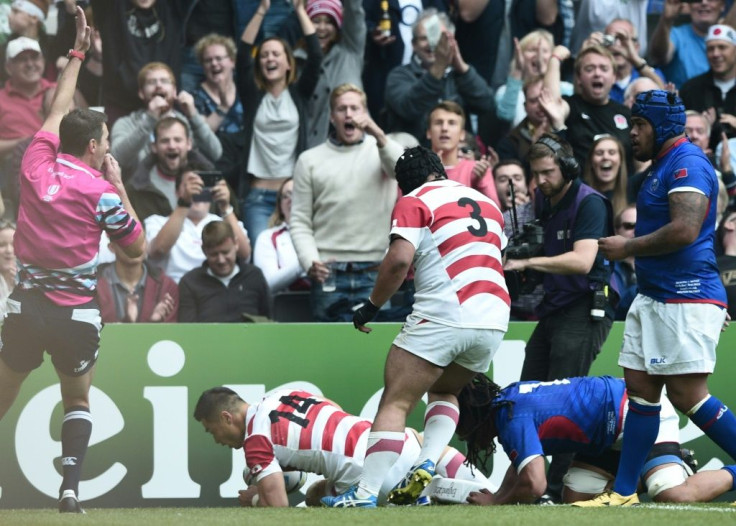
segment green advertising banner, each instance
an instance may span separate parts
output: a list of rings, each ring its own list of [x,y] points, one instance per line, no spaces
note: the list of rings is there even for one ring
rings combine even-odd
[[[79,493],[86,507],[209,506],[236,506],[237,490],[242,488],[243,453],[218,446],[191,415],[201,391],[216,385],[228,385],[250,402],[258,401],[266,392],[288,384],[326,395],[348,411],[369,418],[374,416],[382,386],[384,358],[400,324],[375,324],[372,334],[359,333],[349,324],[265,324],[145,325],[108,325],[103,332],[103,341],[91,395],[93,430]],[[55,505],[61,480],[59,458],[61,454],[60,433],[62,414],[58,382],[49,359],[30,375],[12,409],[0,423],[0,508],[47,508]],[[525,343],[535,325],[529,323],[513,323],[495,359],[490,374],[501,386],[519,379]],[[726,404],[736,406],[736,396],[726,371],[735,370],[736,360],[731,352],[736,338],[729,330],[722,335],[717,369],[709,386]],[[682,418],[681,441],[694,450],[701,466],[712,469],[720,467],[728,458],[695,427]],[[623,327],[616,323],[604,348],[594,364],[592,374],[622,375],[616,363]],[[498,486],[509,463],[501,451],[494,458],[490,480]],[[408,424],[421,429],[424,405],[420,403]]]

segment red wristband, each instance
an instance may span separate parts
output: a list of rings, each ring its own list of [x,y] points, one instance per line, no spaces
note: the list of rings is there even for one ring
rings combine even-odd
[[[71,48],[68,52],[67,57],[68,59],[77,58],[81,61],[83,62],[85,59],[85,55],[83,52],[72,49]]]

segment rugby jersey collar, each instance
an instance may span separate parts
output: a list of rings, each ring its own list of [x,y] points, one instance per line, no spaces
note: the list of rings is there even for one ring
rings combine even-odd
[[[57,163],[77,171],[85,173],[94,178],[97,178],[102,176],[101,172],[89,166],[77,158],[69,154],[59,153],[56,160]]]

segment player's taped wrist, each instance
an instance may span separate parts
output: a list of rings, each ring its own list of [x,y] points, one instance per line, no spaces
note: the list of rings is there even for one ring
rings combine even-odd
[[[353,319],[353,323],[356,328],[365,325],[374,319],[380,308],[373,304],[369,299],[359,308],[354,312]]]

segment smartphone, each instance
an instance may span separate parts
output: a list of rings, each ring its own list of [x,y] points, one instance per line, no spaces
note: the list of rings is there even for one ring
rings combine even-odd
[[[198,194],[191,197],[194,202],[211,202],[213,197],[212,192],[213,187],[223,178],[222,172],[218,171],[198,171],[197,173],[203,181],[203,186],[202,191]]]
[[[440,21],[438,15],[435,14],[428,18],[424,22],[424,26],[426,31],[427,37],[428,42],[431,50],[434,51],[438,43],[441,36],[442,30]]]
[[[200,176],[203,181],[203,186],[207,188],[211,188],[215,186],[223,177],[222,171],[199,171],[195,172]]]

